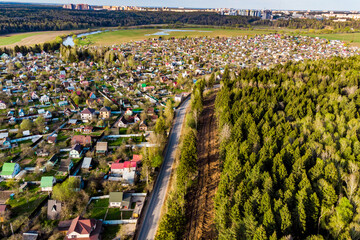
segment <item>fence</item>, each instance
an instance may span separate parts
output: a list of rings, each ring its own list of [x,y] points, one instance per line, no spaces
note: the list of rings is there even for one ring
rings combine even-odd
[[[107,220],[103,221],[103,224],[106,225],[112,225],[127,224],[135,224],[137,223],[137,219],[131,219],[127,220]]]

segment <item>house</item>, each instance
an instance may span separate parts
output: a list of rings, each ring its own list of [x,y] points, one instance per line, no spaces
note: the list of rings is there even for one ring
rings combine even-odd
[[[111,109],[112,108],[108,107],[105,106],[101,108],[99,112],[100,114],[100,118],[105,119],[107,119],[111,117]]]
[[[82,121],[85,122],[87,122],[93,120],[95,117],[95,110],[91,108],[87,108],[85,109],[80,113]]]
[[[102,228],[102,221],[94,219],[85,219],[79,216],[73,220],[72,221],[70,226],[66,234],[65,240],[73,239],[74,240],[79,239],[94,240],[98,240],[100,239],[100,235]]]
[[[92,92],[91,92],[89,96],[90,99],[96,99],[97,98],[95,94]]]
[[[35,93],[37,92],[32,92],[30,95],[32,100],[38,100],[39,98],[39,96]]]
[[[6,138],[0,139],[0,148],[5,149],[10,149],[12,147],[11,142],[9,137],[4,137]]]
[[[5,221],[6,214],[7,215],[10,211],[10,210],[8,206],[9,205],[4,204],[0,204],[0,223]]]
[[[41,96],[41,97],[39,101],[43,104],[50,102],[50,100],[49,96],[45,95]]]
[[[48,143],[53,144],[55,144],[56,143],[57,135],[52,135],[54,136],[48,136],[48,140],[47,138]]]
[[[80,144],[76,144],[71,150],[69,154],[69,157],[72,158],[81,158],[81,157],[83,153],[83,148]]]
[[[117,207],[121,208],[121,204],[123,199],[123,192],[110,192],[109,197],[109,206],[112,207]]]
[[[118,121],[116,124],[117,127],[122,128],[127,128],[129,123],[125,118],[123,115]]]
[[[175,95],[175,99],[174,97],[175,102],[181,102],[183,99],[183,95],[182,94],[179,94]]]
[[[138,165],[140,163],[142,159],[142,155],[139,155],[133,154],[132,162],[136,162]]]
[[[0,100],[0,109],[6,109],[7,107],[6,103],[5,102]]]
[[[96,147],[96,153],[99,154],[106,154],[108,150],[108,143],[106,142],[97,142]]]
[[[60,107],[68,105],[68,102],[67,101],[59,101],[58,104],[59,108]]]
[[[76,125],[77,123],[77,119],[69,119],[68,123],[71,125]]]
[[[20,171],[20,165],[17,163],[4,163],[1,171],[0,176],[6,179],[10,179],[15,177]]]
[[[49,192],[53,190],[53,187],[56,183],[56,178],[52,176],[42,176],[40,185],[41,189],[41,191],[47,191]]]
[[[109,207],[116,207],[125,209],[129,209],[130,208],[131,198],[131,193],[115,192],[110,192],[109,197]]]
[[[68,172],[72,169],[73,165],[73,163],[71,159],[69,158],[67,159],[63,159],[60,161],[60,165],[58,171],[61,172]]]
[[[71,145],[73,146],[77,144],[79,144],[85,147],[86,146],[90,146],[92,142],[91,136],[81,135],[76,135],[72,137],[71,141]]]
[[[91,126],[85,126],[83,129],[83,133],[88,134],[89,134],[93,131],[93,127]]]
[[[111,178],[115,180],[121,179],[129,183],[129,184],[133,184],[135,180],[137,165],[137,163],[135,162],[130,161],[126,161],[122,163],[116,162],[111,165],[111,175],[115,178]]]
[[[61,209],[62,205],[61,202],[57,202],[56,200],[48,200],[47,213],[47,218],[51,220],[56,220],[60,218]]]
[[[90,157],[85,157],[83,160],[83,162],[81,168],[84,169],[88,169],[88,170],[92,168],[91,161],[92,163],[92,158]]]
[[[65,116],[70,116],[72,113],[70,109],[68,108],[67,107],[64,111]]]
[[[139,125],[139,130],[142,131],[147,131],[148,129],[147,125],[145,121],[142,121]]]

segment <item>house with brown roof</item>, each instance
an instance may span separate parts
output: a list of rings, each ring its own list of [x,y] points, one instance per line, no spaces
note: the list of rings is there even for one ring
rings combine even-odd
[[[83,146],[90,146],[92,142],[91,136],[80,135],[76,135],[72,137],[71,141],[71,145],[73,146],[77,144],[79,144]]]
[[[99,154],[106,154],[108,150],[108,143],[106,142],[97,142],[96,147],[96,153]]]
[[[105,119],[107,119],[111,117],[111,109],[112,108],[108,107],[105,106],[101,108],[99,112],[100,114],[100,118]]]
[[[81,120],[84,122],[87,122],[93,120],[95,117],[95,109],[89,108],[84,109],[80,114],[81,116]]]
[[[102,228],[102,221],[94,219],[85,219],[79,216],[73,220],[72,221],[66,235],[65,240],[73,239],[90,240],[98,240],[100,239],[100,235]]]
[[[52,199],[48,200],[47,214],[47,218],[51,220],[55,220],[60,218],[61,209],[62,205],[61,202],[57,202],[56,200],[50,200]]]

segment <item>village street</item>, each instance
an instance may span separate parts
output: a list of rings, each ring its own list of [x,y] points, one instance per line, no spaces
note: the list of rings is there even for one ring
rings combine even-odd
[[[167,147],[165,151],[165,157],[162,166],[147,207],[144,211],[145,211],[143,221],[137,239],[145,240],[146,239],[155,239],[155,236],[159,223],[161,212],[162,207],[164,203],[169,183],[170,177],[172,170],[172,166],[175,159],[175,155],[179,140],[182,127],[185,117],[186,110],[189,104],[189,99],[188,97],[176,111],[175,121],[172,130],[170,134],[169,141]]]

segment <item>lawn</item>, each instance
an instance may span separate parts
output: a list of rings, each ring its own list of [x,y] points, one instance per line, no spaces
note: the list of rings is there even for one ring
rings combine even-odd
[[[90,204],[87,211],[87,215],[89,218],[100,219],[104,219],[109,203],[109,199],[107,198],[108,199],[103,199],[93,200]]]
[[[104,227],[104,229],[101,235],[102,239],[103,240],[111,240],[115,238],[120,231],[121,227],[121,225],[103,225]]]

